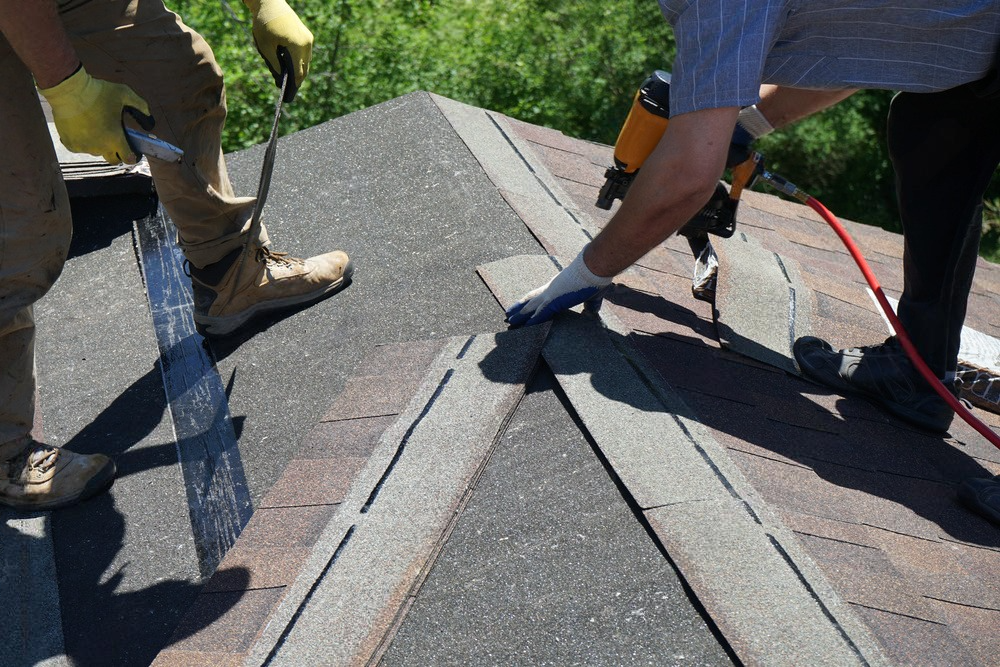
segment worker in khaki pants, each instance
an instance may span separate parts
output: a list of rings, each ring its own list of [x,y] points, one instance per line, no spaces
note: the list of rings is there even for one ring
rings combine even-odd
[[[305,260],[270,251],[266,231],[250,241],[251,251],[241,272],[238,267],[255,199],[235,196],[222,158],[221,137],[226,111],[222,74],[207,43],[157,0],[0,0],[0,143],[4,150],[0,165],[0,504],[26,510],[53,509],[71,504],[107,489],[116,474],[113,462],[104,455],[80,455],[32,440],[35,392],[33,304],[45,294],[59,276],[69,248],[72,230],[69,201],[35,88],[49,101],[60,139],[71,150],[104,156],[111,163],[136,161],[122,131],[122,113],[128,106],[153,117],[157,136],[184,149],[181,164],[149,160],[158,195],[178,229],[179,242],[190,265],[195,301],[195,322],[207,335],[226,335],[260,312],[309,303],[335,291],[348,282],[353,268],[347,255],[339,250]],[[295,89],[307,74],[313,37],[284,0],[245,0],[253,16],[253,39],[272,72],[279,71],[277,47],[285,47],[292,56]]]

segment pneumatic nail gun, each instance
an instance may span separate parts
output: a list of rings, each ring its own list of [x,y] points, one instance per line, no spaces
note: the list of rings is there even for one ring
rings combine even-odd
[[[608,210],[615,199],[623,199],[639,169],[654,149],[665,131],[669,121],[669,100],[670,74],[659,69],[644,81],[635,95],[632,106],[616,141],[614,153],[614,165],[605,171],[606,182],[600,191],[596,206]],[[678,233],[685,236],[702,236],[707,233],[727,238],[734,234],[738,203],[744,189],[750,187],[763,167],[760,154],[750,151],[745,147],[732,145],[727,163],[731,171],[732,186],[728,189],[719,182],[711,199]]]

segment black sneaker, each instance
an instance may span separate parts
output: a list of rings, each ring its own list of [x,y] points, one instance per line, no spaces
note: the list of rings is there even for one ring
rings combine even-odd
[[[1000,526],[1000,476],[991,478],[974,478],[965,480],[959,485],[957,493],[960,500],[968,507],[994,523]]]
[[[806,376],[842,394],[863,396],[875,402],[896,416],[911,424],[936,433],[946,433],[954,415],[951,408],[920,375],[895,337],[888,338],[883,344],[835,351],[830,344],[819,338],[807,336],[796,340],[793,350],[798,365]]]

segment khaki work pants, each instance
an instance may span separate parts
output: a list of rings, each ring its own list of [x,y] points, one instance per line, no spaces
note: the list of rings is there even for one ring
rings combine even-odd
[[[83,64],[92,76],[127,84],[148,102],[156,122],[154,134],[184,149],[183,163],[175,165],[149,160],[158,196],[178,229],[179,243],[190,263],[200,268],[217,261],[242,244],[256,200],[234,196],[221,151],[221,133],[226,114],[225,95],[221,71],[208,44],[157,0],[61,0],[60,15]],[[48,291],[60,274],[68,252],[72,228],[68,198],[31,75],[0,34],[0,202],[0,461],[13,454],[33,426],[35,393],[33,304]],[[266,232],[261,232],[261,243],[267,243]]]

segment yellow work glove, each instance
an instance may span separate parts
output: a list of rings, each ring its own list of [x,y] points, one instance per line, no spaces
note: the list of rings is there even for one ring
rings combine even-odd
[[[122,112],[127,107],[132,107],[149,117],[150,113],[148,104],[128,86],[92,78],[82,65],[73,75],[53,87],[39,90],[51,106],[55,125],[62,143],[71,151],[101,156],[112,165],[122,162],[134,164],[137,160],[127,141],[122,124]]]
[[[286,90],[285,101],[290,101],[308,73],[313,43],[313,35],[305,26],[291,7],[283,0],[244,0],[253,17],[252,32],[257,49],[265,60],[275,79],[276,84],[280,86],[282,66],[278,51],[279,47],[284,47],[290,56],[292,72]]]

